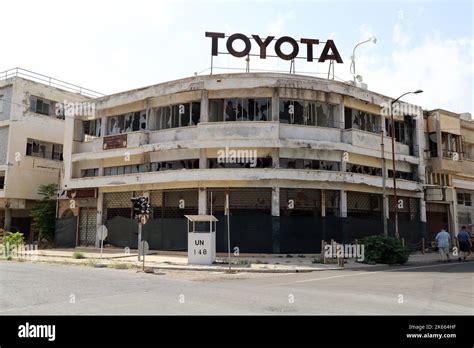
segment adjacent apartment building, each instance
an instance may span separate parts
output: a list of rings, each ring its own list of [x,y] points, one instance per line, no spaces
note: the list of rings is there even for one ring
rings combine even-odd
[[[68,193],[59,210],[59,217],[77,216],[76,245],[97,245],[96,228],[105,224],[108,229],[108,244],[132,248],[137,246],[137,223],[131,219],[131,197],[138,195],[149,196],[153,211],[150,221],[144,226],[144,236],[152,249],[186,250],[186,214],[214,214],[219,220],[217,227],[217,252],[227,248],[224,202],[225,193],[229,191],[231,248],[243,252],[292,253],[320,251],[321,239],[351,242],[358,237],[383,231],[383,188],[386,187],[386,216],[390,218],[389,231],[392,235],[394,214],[392,152],[389,122],[384,109],[393,98],[338,81],[288,74],[261,73],[198,76],[159,84],[95,99],[96,116],[66,119],[64,153],[64,186]],[[425,192],[425,121],[421,107],[400,103],[412,113],[395,115],[395,154],[400,234],[409,242],[417,243],[425,234],[428,226]],[[385,159],[385,186],[382,157]]]
[[[41,198],[37,193],[40,184],[50,184],[55,183],[59,185],[62,176],[65,118],[63,110],[58,103],[71,102],[79,102],[98,96],[98,94],[74,85],[42,75],[25,70],[17,68],[0,73],[0,227],[9,230],[19,230],[29,238],[31,222],[30,211],[36,200]]]
[[[443,226],[447,226],[456,233],[464,226],[472,230],[474,221],[474,122],[469,113],[459,114],[440,109],[425,112],[426,146],[425,152],[426,168],[426,188],[427,218],[431,223],[432,228],[428,231],[431,239]]]

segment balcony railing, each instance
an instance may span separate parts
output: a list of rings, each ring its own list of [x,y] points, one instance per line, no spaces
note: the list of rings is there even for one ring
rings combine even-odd
[[[49,86],[54,87],[67,91],[80,94],[87,97],[92,98],[96,98],[104,96],[102,93],[89,89],[73,84],[41,74],[31,71],[17,67],[1,72],[0,73],[0,81],[8,79],[14,77],[19,77],[44,84]]]

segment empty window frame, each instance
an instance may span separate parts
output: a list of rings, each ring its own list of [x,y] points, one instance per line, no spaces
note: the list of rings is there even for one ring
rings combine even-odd
[[[189,159],[187,160],[169,161],[155,162],[151,163],[151,171],[163,171],[169,170],[192,169],[199,169],[199,160],[197,159]]]
[[[379,133],[381,129],[380,120],[381,116],[373,114],[363,111],[346,107],[345,108],[345,129],[358,129],[374,133]]]
[[[0,189],[4,189],[5,187],[5,172],[0,172]]]
[[[26,151],[26,155],[31,156],[49,159],[61,161],[63,160],[63,145],[59,144],[52,143],[28,138],[27,141]]]
[[[474,144],[472,144],[468,143],[463,140],[462,143],[462,147],[463,159],[472,160],[474,159],[473,154],[474,156]]]
[[[355,173],[368,175],[377,176],[382,176],[382,169],[380,168],[373,167],[360,165],[349,163],[347,163],[346,167],[346,171],[351,173]]]
[[[280,158],[280,168],[289,169],[299,169],[316,170],[339,171],[339,162],[318,160],[304,159]]]
[[[326,127],[335,127],[335,122],[334,118],[335,110],[335,105],[322,102],[291,100],[282,99],[280,102],[280,123],[293,124]]]
[[[117,116],[108,117],[107,122],[107,135],[114,135],[143,130],[145,130],[147,125],[146,118],[146,110],[144,110],[135,112]]]
[[[198,124],[200,121],[200,102],[187,102],[189,103],[184,103],[159,107],[152,110],[152,115],[149,126],[150,130],[156,130],[189,126]]]
[[[232,98],[230,99],[225,99],[224,106],[225,104],[224,115],[224,121],[267,121],[271,119],[271,98]]]
[[[30,111],[36,113],[44,115],[49,116],[53,113],[53,109],[56,102],[35,96],[30,96]]]
[[[272,158],[269,156],[267,157],[256,158],[255,162],[253,163],[246,161],[234,163],[225,162],[221,162],[214,158],[212,159],[208,159],[207,163],[207,167],[211,169],[220,168],[272,168]]]
[[[455,154],[459,154],[461,151],[461,136],[459,135],[443,132],[442,133],[442,146],[443,154],[442,152],[443,157],[453,158],[454,153]]]
[[[93,120],[82,121],[83,127],[83,134],[84,136],[83,141],[90,141],[95,138],[101,136],[101,119],[97,119]]]

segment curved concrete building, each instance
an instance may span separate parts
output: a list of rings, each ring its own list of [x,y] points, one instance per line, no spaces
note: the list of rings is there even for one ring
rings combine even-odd
[[[148,195],[153,209],[152,218],[144,227],[144,236],[153,250],[186,250],[186,214],[214,214],[219,220],[217,227],[217,252],[227,250],[224,204],[225,191],[230,193],[231,248],[243,252],[293,253],[320,252],[321,239],[348,243],[367,234],[380,233],[383,229],[383,176],[382,141],[384,145],[387,215],[393,216],[393,191],[392,150],[387,107],[393,99],[346,83],[300,75],[265,73],[247,73],[199,76],[168,82],[95,99],[95,114],[66,117],[65,172],[63,185],[66,190],[60,205],[60,217],[79,216],[77,243],[85,245],[96,244],[96,223],[108,226],[108,242],[113,245],[132,248],[137,246],[136,223],[131,218],[131,196]],[[426,214],[423,188],[425,172],[422,156],[425,142],[422,109],[414,105],[401,104],[407,112],[395,114],[395,153],[400,234],[407,240],[419,241],[425,229]],[[389,232],[393,234],[393,224],[390,218]]]

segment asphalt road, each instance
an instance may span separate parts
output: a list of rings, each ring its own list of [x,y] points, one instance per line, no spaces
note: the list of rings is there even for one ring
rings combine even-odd
[[[474,262],[409,266],[396,266],[363,270],[325,271],[290,274],[252,274],[246,273],[234,274],[178,271],[153,274],[138,273],[134,270],[99,269],[85,266],[74,266],[0,261],[0,315],[27,314],[170,314],[383,314],[474,314]]]

